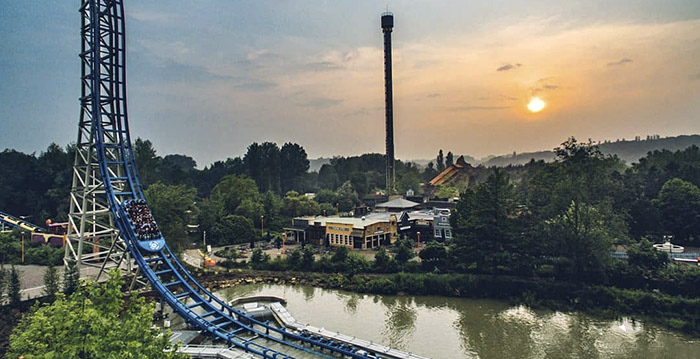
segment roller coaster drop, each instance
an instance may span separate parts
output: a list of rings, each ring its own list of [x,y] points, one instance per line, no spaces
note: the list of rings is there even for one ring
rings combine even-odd
[[[131,286],[148,284],[190,325],[218,340],[264,358],[293,358],[287,354],[255,342],[255,338],[263,338],[281,345],[324,357],[371,358],[362,349],[321,338],[305,336],[255,319],[230,306],[203,287],[183,266],[171,250],[160,233],[140,237],[126,207],[133,202],[146,204],[136,170],[127,120],[125,22],[123,0],[84,0],[80,8],[82,19],[81,75],[82,89],[80,100],[81,106],[76,156],[74,166],[65,262],[100,268],[98,278],[107,269],[118,268],[133,277]],[[87,246],[92,246],[93,250],[86,253]]]

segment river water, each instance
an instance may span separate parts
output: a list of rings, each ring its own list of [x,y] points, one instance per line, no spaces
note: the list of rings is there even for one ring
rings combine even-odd
[[[530,359],[541,358],[554,359],[563,358],[598,359],[609,358],[624,359],[651,358],[700,359],[700,339],[687,337],[656,326],[627,318],[616,320],[605,320],[574,312],[556,312],[544,310],[533,310],[523,306],[511,306],[502,301],[428,296],[397,296],[367,295],[302,286],[256,284],[239,286],[219,291],[217,295],[228,301],[237,297],[253,295],[273,295],[287,298],[287,310],[299,321],[372,341],[434,359],[470,358],[491,359]]]

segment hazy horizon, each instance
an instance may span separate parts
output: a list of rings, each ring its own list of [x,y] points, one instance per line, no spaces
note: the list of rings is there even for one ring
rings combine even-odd
[[[147,2],[127,2],[128,102],[132,136],[151,140],[160,155],[183,154],[194,157],[201,169],[214,161],[242,155],[251,142],[295,142],[304,146],[310,158],[354,155],[384,152],[384,108],[382,37],[379,21],[386,4],[394,14],[394,110],[396,157],[411,160],[437,154],[438,149],[479,157],[553,149],[571,135],[579,139],[610,140],[655,134],[666,136],[700,133],[700,2],[685,0],[666,1],[638,0],[573,2],[529,1],[485,2],[436,1],[340,2],[207,1],[195,2],[154,0]],[[30,153],[42,151],[51,142],[64,144],[76,141],[79,110],[79,2],[33,2],[8,1],[0,3],[0,104],[0,146]],[[540,113],[529,112],[526,105],[535,96],[547,103]]]

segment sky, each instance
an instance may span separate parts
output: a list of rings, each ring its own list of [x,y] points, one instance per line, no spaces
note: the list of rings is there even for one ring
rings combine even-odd
[[[128,108],[132,136],[151,140],[159,155],[184,154],[194,157],[200,169],[214,161],[242,155],[251,142],[297,142],[305,148],[310,158],[384,152],[384,92],[383,41],[379,17],[388,8],[395,16],[393,47],[395,152],[398,159],[433,159],[439,149],[477,157],[551,149],[568,138],[611,140],[656,134],[663,136],[700,133],[700,0],[481,1],[445,0],[235,0],[166,0],[126,1]],[[79,1],[1,0],[0,5],[0,147],[39,153],[52,142],[63,145],[76,141],[79,110]],[[533,114],[526,106],[534,96],[545,102],[544,110]]]

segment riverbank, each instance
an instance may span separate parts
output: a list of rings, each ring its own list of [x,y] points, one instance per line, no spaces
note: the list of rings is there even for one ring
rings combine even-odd
[[[700,298],[690,298],[653,291],[578,284],[558,281],[515,277],[462,274],[434,274],[412,273],[378,274],[358,274],[353,276],[308,272],[281,272],[243,269],[213,270],[193,269],[194,274],[207,286],[213,290],[239,285],[257,283],[286,284],[302,284],[327,289],[338,289],[360,293],[379,294],[434,295],[451,297],[482,298],[507,300],[512,304],[522,304],[535,308],[544,308],[563,311],[580,311],[606,318],[626,316],[656,323],[665,327],[695,336],[700,336]]]

